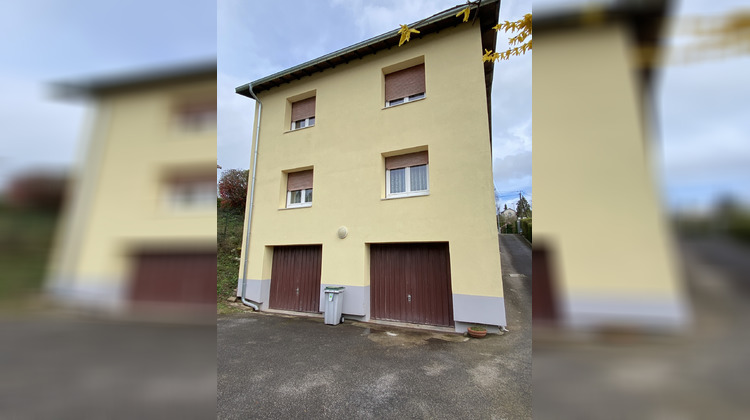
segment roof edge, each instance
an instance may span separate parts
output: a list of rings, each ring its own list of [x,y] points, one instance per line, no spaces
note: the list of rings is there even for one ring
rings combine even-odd
[[[334,60],[351,53],[360,58],[394,45],[381,45],[394,38],[398,38],[399,28],[390,31],[322,56],[242,85],[235,88],[235,93],[251,98],[250,90],[259,85],[263,86],[283,77],[291,76],[291,81],[300,78],[291,74],[297,72],[304,72],[303,76],[311,74],[306,70],[312,67],[318,69],[312,73],[334,67],[339,64],[331,64],[329,60]],[[450,17],[457,18],[456,13],[466,7],[466,4],[460,4],[408,25],[410,28],[417,29],[424,28],[434,23],[443,21]],[[490,6],[495,6],[498,14],[500,0],[481,1],[478,11],[485,9]],[[372,50],[362,55],[358,51],[366,48]],[[256,92],[261,92],[276,86],[271,86]],[[426,32],[420,35],[420,38],[430,33]],[[372,48],[377,44],[381,44],[379,48]]]

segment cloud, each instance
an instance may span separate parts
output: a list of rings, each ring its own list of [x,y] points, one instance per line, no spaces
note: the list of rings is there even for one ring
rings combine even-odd
[[[419,0],[415,1],[387,0],[375,2],[359,0],[330,0],[326,2],[283,3],[277,2],[251,2],[229,0],[220,2],[218,8],[219,30],[219,136],[218,145],[219,163],[225,167],[248,167],[250,152],[253,102],[234,94],[234,87],[323,55],[397,28],[399,23],[410,23],[462,3],[455,0]],[[531,97],[532,65],[531,54],[496,63],[493,84],[493,157],[500,158],[525,152],[531,154]],[[500,7],[500,20],[516,20],[531,11],[531,1],[507,0]],[[496,185],[500,188],[531,190],[531,174],[529,161],[529,170],[513,181],[504,172],[499,176],[495,173]],[[507,36],[503,34],[497,45],[505,45]],[[296,13],[287,13],[292,8]]]
[[[352,21],[358,32],[358,37],[364,39],[399,28],[398,24],[410,24],[456,5],[456,0],[418,0],[412,1],[390,0],[375,2],[366,2],[362,0],[330,0],[330,6],[335,9],[342,9],[346,11],[346,18]]]
[[[68,168],[74,160],[79,149],[79,141],[81,137],[81,127],[86,111],[84,104],[55,101],[49,97],[49,86],[36,81],[19,78],[10,79],[6,78],[0,79],[0,88],[4,94],[0,102],[0,115],[3,115],[3,125],[4,139],[0,169],[0,187],[16,174],[30,169],[55,168]]]
[[[225,169],[248,169],[250,164],[252,129],[254,121],[255,101],[235,93],[235,87],[248,82],[246,80],[218,72],[217,77],[217,109],[218,113],[217,128],[217,154],[218,164]]]
[[[494,159],[495,179],[505,183],[508,180],[521,179],[532,175],[532,151],[525,151],[518,154],[508,156]]]

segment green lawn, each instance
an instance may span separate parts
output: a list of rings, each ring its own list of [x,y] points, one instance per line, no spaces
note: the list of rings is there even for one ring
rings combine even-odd
[[[242,241],[244,214],[242,211],[234,209],[223,209],[219,206],[217,209],[217,301],[219,304],[217,309],[221,311],[221,306],[226,302],[227,297],[236,296],[235,293],[239,276],[239,260]]]
[[[52,211],[10,208],[0,201],[0,300],[12,299],[31,294],[40,290],[44,282],[58,214]]]

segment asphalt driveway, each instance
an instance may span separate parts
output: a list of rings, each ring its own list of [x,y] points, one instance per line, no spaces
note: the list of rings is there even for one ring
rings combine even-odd
[[[458,334],[446,334],[352,322],[334,326],[325,325],[322,319],[276,315],[250,312],[219,317],[217,324],[218,363],[217,414],[219,418],[437,418],[519,419],[531,418],[531,329],[530,258],[528,276],[518,273],[524,255],[514,259],[511,253],[531,252],[516,236],[505,235],[510,242],[505,247],[501,238],[506,301],[510,332],[505,335],[491,335],[482,339],[470,339]]]

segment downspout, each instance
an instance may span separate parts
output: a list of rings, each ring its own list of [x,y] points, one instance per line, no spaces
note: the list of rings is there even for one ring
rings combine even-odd
[[[260,127],[260,121],[262,109],[262,103],[255,94],[252,89],[252,84],[248,89],[250,94],[258,104],[258,110],[256,116],[256,129],[254,145],[253,162],[252,175],[250,189],[250,195],[248,212],[248,218],[246,230],[245,246],[246,244],[244,263],[243,267],[242,286],[241,302],[259,312],[259,306],[245,298],[247,279],[247,270],[249,258],[249,248],[250,232],[254,200],[254,191],[255,185],[258,154],[258,147]]]

